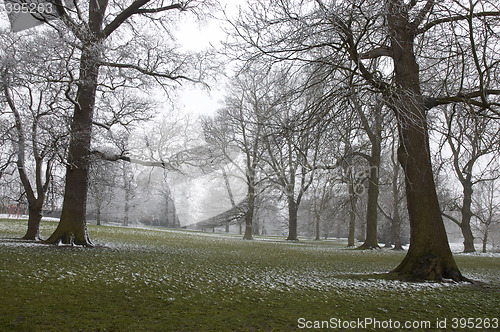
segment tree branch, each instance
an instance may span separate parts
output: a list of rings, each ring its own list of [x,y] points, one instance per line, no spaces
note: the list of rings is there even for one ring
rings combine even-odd
[[[461,226],[461,222],[460,222],[455,218],[453,216],[446,214],[448,213],[442,212],[441,213],[442,215],[455,223],[459,226]]]
[[[412,23],[412,25],[416,30],[418,27],[422,22],[426,16],[432,9],[434,5],[435,1],[436,0],[428,0],[424,7],[418,14]]]
[[[361,53],[359,56],[360,59],[372,59],[384,56],[392,57],[393,53],[391,47],[387,46],[383,46],[376,48],[367,52]]]
[[[476,91],[464,94],[460,93],[454,96],[440,97],[435,98],[431,97],[425,97],[425,104],[428,109],[441,105],[445,105],[457,102],[466,102],[476,106],[488,108],[491,105],[486,105],[482,102],[473,100],[473,98],[480,98],[483,94],[490,95],[500,95],[500,90],[494,89],[488,89],[481,91]]]
[[[425,32],[429,30],[435,26],[444,23],[455,22],[463,20],[468,20],[470,16],[471,15],[454,15],[456,16],[452,16],[446,17],[429,22],[423,26],[423,27],[416,30],[415,34],[420,34]],[[495,17],[500,16],[500,12],[498,11],[486,11],[488,12],[473,13],[472,16],[473,18],[488,17]]]
[[[105,39],[110,35],[122,24],[129,18],[134,14],[145,13],[156,13],[160,12],[174,9],[178,9],[183,10],[184,6],[180,3],[170,5],[158,8],[150,9],[142,9],[140,8],[152,0],[136,0],[128,7],[124,10],[111,22],[103,29],[100,38]]]
[[[164,78],[176,81],[181,79],[189,81],[195,83],[200,83],[200,81],[188,77],[183,75],[175,75],[171,73],[161,73],[149,70],[133,64],[127,64],[107,62],[101,62],[100,65],[103,66],[116,68],[123,69],[132,69],[137,71],[145,75],[160,78]]]
[[[185,6],[180,3],[176,3],[178,4],[173,4],[171,5],[158,8],[144,9],[140,9],[135,12],[139,14],[152,13],[156,13],[164,11],[172,10],[174,9],[185,10]]]

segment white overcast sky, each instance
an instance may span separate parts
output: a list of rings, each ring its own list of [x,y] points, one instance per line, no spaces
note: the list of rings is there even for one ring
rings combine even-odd
[[[179,27],[179,40],[186,50],[197,51],[202,51],[210,47],[210,45],[217,47],[226,37],[222,27],[224,23],[220,20],[214,19],[209,19],[203,22],[196,22],[191,14],[190,19],[186,19]],[[222,76],[218,82],[208,82],[210,86],[210,91],[197,87],[188,84],[183,87],[178,102],[178,107],[190,113],[205,115],[212,115],[220,107],[219,103],[223,96],[223,90],[224,82]],[[245,0],[218,0],[229,16],[236,15],[239,7],[245,3]],[[219,17],[222,13],[218,14],[214,13]]]
[[[217,45],[226,38],[222,28],[222,22],[216,19],[206,19],[201,22],[196,20],[193,15],[187,13],[182,15],[185,19],[179,23],[178,30],[175,34],[184,49],[191,51],[202,51],[213,45]],[[210,92],[209,90],[186,83],[180,88],[174,101],[178,109],[191,113],[203,115],[212,115],[220,106],[219,101],[223,98],[223,93],[220,88],[224,85],[223,80],[216,82],[208,82],[210,86]],[[246,0],[219,0],[220,5],[225,9],[229,16],[237,13],[238,7],[243,4]],[[10,25],[4,7],[4,1],[0,0],[0,28],[4,28],[8,29]],[[223,16],[214,12],[216,16]],[[33,29],[40,29],[38,27]]]

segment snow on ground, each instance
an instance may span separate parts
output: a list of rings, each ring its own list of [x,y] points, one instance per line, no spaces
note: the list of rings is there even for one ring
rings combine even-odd
[[[384,259],[398,253],[385,249],[369,251],[345,250],[345,240],[329,240],[332,244],[305,242],[285,242],[282,237],[260,236],[253,243],[241,241],[241,235],[221,233],[206,233],[191,231],[162,229],[150,227],[133,228],[115,227],[93,228],[95,237],[110,240],[95,250],[84,251],[76,250],[67,251],[48,246],[47,250],[36,250],[32,247],[44,245],[24,241],[0,238],[1,249],[14,252],[26,251],[25,255],[20,255],[23,265],[26,259],[36,259],[40,268],[24,272],[23,277],[33,283],[42,283],[48,279],[66,280],[70,282],[83,279],[86,283],[103,282],[109,285],[128,284],[138,292],[145,286],[168,285],[181,296],[191,296],[193,290],[199,293],[219,296],[222,289],[246,289],[264,293],[271,292],[309,291],[320,300],[329,293],[347,293],[355,296],[372,292],[400,293],[410,297],[422,292],[461,286],[456,283],[411,283],[374,278],[365,280],[362,275],[385,272],[380,267],[385,268]],[[474,269],[466,272],[467,277],[485,281],[493,280],[492,272]],[[139,239],[150,238],[152,242],[148,243],[119,241],[121,234],[133,238],[135,233],[141,233]],[[19,223],[0,223],[0,233],[12,234],[13,226],[19,233]],[[244,244],[257,251],[237,250]],[[50,263],[55,257],[62,264],[55,266]],[[314,261],[303,261],[300,257],[311,257]],[[14,274],[19,272],[5,270],[1,273]],[[452,244],[453,249],[462,250],[458,244]],[[159,232],[169,233],[168,237],[159,236]],[[75,255],[81,264],[74,266]],[[230,299],[231,293],[227,292],[222,295]],[[371,260],[366,261],[366,255],[370,255]],[[269,252],[274,257],[270,261]],[[500,257],[497,253],[492,257]]]

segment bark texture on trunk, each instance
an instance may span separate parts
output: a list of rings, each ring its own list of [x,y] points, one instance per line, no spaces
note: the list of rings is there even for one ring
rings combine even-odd
[[[366,237],[364,242],[358,249],[372,249],[379,248],[378,241],[377,227],[378,225],[378,207],[379,185],[379,172],[381,156],[382,132],[382,113],[383,104],[377,106],[373,109],[374,117],[374,124],[371,126],[369,120],[364,113],[361,106],[356,107],[360,116],[363,125],[371,143],[371,151],[370,155],[367,159],[369,163],[369,169],[367,173],[369,182],[368,187],[368,196],[366,214]]]
[[[40,224],[42,217],[42,204],[29,204],[29,213],[28,226],[26,234],[21,238],[25,240],[30,240],[39,241],[41,240],[39,228],[40,228]]]
[[[458,281],[466,279],[461,275],[450,249],[439,205],[433,176],[430,153],[426,108],[420,89],[419,74],[419,68],[414,54],[413,47],[414,33],[402,0],[388,0],[388,26],[391,39],[397,89],[396,93],[392,96],[398,122],[399,139],[398,159],[404,171],[410,227],[410,245],[407,255],[401,263],[394,271],[402,280],[440,280],[447,278]]]
[[[287,239],[293,241],[298,240],[297,235],[297,222],[298,218],[297,213],[298,207],[293,196],[289,195],[287,198],[288,202],[289,220],[289,233]]]
[[[71,138],[68,153],[68,165],[66,169],[66,181],[62,212],[58,227],[46,242],[52,244],[70,244],[92,246],[87,229],[86,215],[87,195],[89,183],[89,171],[92,124],[99,71],[101,41],[96,38],[100,32],[107,6],[107,0],[98,0],[89,2],[89,39],[84,43],[80,63],[80,73],[79,84],[71,127]]]
[[[318,212],[315,217],[315,240],[320,240],[320,216]]]
[[[249,183],[248,186],[248,205],[247,210],[245,214],[245,232],[243,238],[243,239],[248,240],[252,240],[253,238],[253,231],[252,233],[253,227],[253,219],[255,208],[255,189],[253,185]]]
[[[368,191],[367,213],[366,222],[366,235],[365,242],[358,249],[372,249],[379,248],[378,241],[378,235],[377,228],[378,224],[377,220],[378,210],[379,181],[379,176],[378,171],[380,164],[380,149],[372,146],[372,153],[370,167],[370,171]]]
[[[464,195],[462,204],[461,213],[462,217],[460,227],[464,240],[464,252],[467,253],[471,252],[475,252],[474,239],[472,232],[470,223],[473,214],[471,209],[472,203],[472,197],[473,193],[472,182],[468,180],[468,183],[463,183],[463,193]]]

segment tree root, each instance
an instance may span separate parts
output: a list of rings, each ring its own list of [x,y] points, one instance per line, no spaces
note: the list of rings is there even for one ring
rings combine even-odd
[[[358,250],[368,250],[381,249],[379,245],[370,245],[364,244],[356,248]]]
[[[434,281],[441,282],[445,279],[450,279],[456,282],[473,282],[465,277],[456,269],[446,269],[442,259],[432,254],[428,254],[421,257],[416,264],[412,267],[410,272],[403,272],[402,269],[394,271],[398,276],[400,280],[421,282],[422,281]]]
[[[94,246],[87,235],[82,238],[76,237],[74,233],[70,232],[65,232],[59,235],[58,232],[53,233],[50,237],[46,240],[42,242],[46,244],[59,245],[65,245],[90,247]]]

